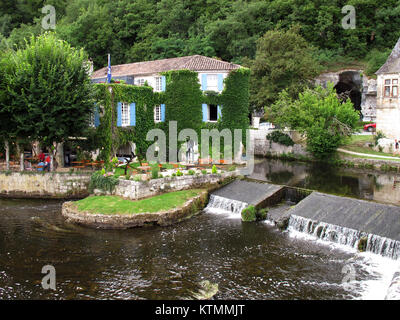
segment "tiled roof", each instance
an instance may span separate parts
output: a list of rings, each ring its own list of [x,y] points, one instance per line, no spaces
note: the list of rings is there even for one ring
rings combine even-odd
[[[144,75],[158,73],[173,70],[181,70],[186,69],[194,71],[206,71],[210,70],[221,71],[228,71],[240,68],[240,65],[235,64],[199,55],[194,55],[192,56],[182,57],[134,63],[112,66],[112,76]],[[106,67],[96,71],[92,75],[92,79],[103,78],[107,76],[107,69]]]
[[[400,38],[399,38],[393,50],[385,63],[376,73],[377,74],[392,73],[400,73]]]

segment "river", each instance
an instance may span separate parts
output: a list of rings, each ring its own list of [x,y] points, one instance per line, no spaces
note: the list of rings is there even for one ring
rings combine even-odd
[[[240,219],[222,214],[204,213],[172,227],[150,227],[119,231],[96,230],[68,224],[61,217],[61,201],[1,199],[0,204],[0,299],[186,299],[199,289],[199,281],[207,280],[220,286],[216,299],[345,299],[384,298],[386,289],[390,281],[393,263],[386,258],[373,257],[330,245],[292,232],[281,232],[267,223],[242,223]],[[333,190],[336,194],[344,190],[346,195],[377,199],[376,189],[382,190],[386,185],[376,187],[379,177],[366,175],[369,187],[365,187],[364,176],[359,175],[358,185],[352,172],[350,179],[343,175],[318,173],[318,178],[311,178],[307,164],[261,160],[256,165],[254,176],[277,183],[287,183],[307,187],[318,187],[322,191]],[[44,290],[41,285],[42,269],[47,264],[56,268],[56,291]],[[349,268],[354,271],[354,281],[347,283],[345,271]],[[272,166],[291,169],[286,172],[271,170]]]

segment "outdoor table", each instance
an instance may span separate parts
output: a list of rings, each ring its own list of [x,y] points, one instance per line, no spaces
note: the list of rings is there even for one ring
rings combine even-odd
[[[147,172],[147,171],[151,169],[151,166],[140,166],[136,168],[139,169],[145,172],[146,174]]]

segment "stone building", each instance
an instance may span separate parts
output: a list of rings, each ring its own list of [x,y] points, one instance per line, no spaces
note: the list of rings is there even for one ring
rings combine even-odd
[[[363,70],[353,69],[346,69],[336,72],[329,72],[321,74],[315,81],[317,85],[327,87],[328,82],[332,82],[338,94],[346,93],[349,97],[354,105],[355,109],[361,113],[361,118],[365,121],[374,121],[376,118],[376,80],[367,77],[363,74]]]
[[[392,52],[383,66],[376,72],[377,76],[377,110],[376,129],[383,132],[388,139],[400,139],[400,108],[399,91],[400,63],[400,37]]]

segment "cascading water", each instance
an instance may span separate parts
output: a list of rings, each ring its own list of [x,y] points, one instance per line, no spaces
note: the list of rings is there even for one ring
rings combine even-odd
[[[211,194],[210,197],[209,202],[206,208],[205,209],[206,212],[215,213],[232,213],[238,216],[239,217],[241,217],[241,214],[242,210],[248,206],[248,203],[243,202],[226,198]]]
[[[371,252],[382,256],[389,257],[396,260],[400,257],[400,242],[398,241],[352,229],[313,220],[295,215],[292,215],[289,220],[288,229],[312,235],[322,240],[337,243],[337,244],[349,246],[357,250],[362,240],[367,242],[365,244],[361,243],[365,251]]]

